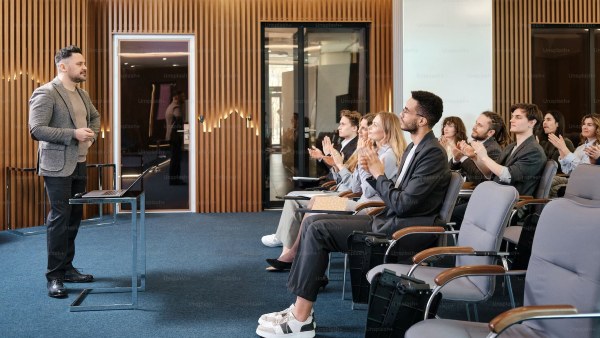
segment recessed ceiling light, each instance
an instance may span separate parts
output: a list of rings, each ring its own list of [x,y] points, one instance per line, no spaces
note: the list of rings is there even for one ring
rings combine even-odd
[[[180,66],[178,64],[174,64],[171,66],[175,67]]]
[[[129,67],[134,68],[135,68],[135,65],[132,65]]]
[[[162,58],[163,62],[164,61],[168,59],[165,57]]]
[[[125,62],[124,65],[128,65],[128,62]]]

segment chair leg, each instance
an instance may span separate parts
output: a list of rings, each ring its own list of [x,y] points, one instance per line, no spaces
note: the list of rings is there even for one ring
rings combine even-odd
[[[474,316],[475,322],[479,322],[479,318],[478,313],[477,304],[475,303],[473,303]]]
[[[510,276],[507,275],[503,278],[505,278],[505,284],[508,292],[511,305],[512,309],[516,307],[516,305],[513,292],[512,285],[511,281]]]
[[[328,265],[326,271],[326,275],[329,280],[330,276],[330,270],[331,264],[332,252],[330,252],[329,255],[329,260]]]
[[[344,255],[344,265],[343,276],[342,295],[342,300],[345,300],[345,296],[346,278],[347,269],[348,259],[348,255],[346,252]]]
[[[466,313],[467,317],[467,321],[471,321],[470,311],[469,307],[469,303],[465,303]]]

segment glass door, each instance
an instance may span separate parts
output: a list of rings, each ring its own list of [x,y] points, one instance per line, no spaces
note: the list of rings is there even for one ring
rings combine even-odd
[[[114,42],[115,101],[113,125],[115,162],[117,166],[118,184],[121,188],[128,188],[135,179],[148,169],[150,169],[133,189],[146,191],[146,211],[195,211],[195,156],[194,67],[194,47],[193,36],[177,35],[116,35]]]
[[[282,202],[275,196],[283,196],[288,192],[298,188],[292,179],[293,176],[303,176],[318,177],[327,173],[327,167],[309,158],[306,149],[311,146],[321,147],[321,142],[325,136],[331,137],[334,142],[341,142],[337,137],[337,127],[340,111],[346,109],[358,111],[365,114],[368,106],[368,49],[368,24],[340,24],[334,23],[281,25],[265,23],[262,28],[263,54],[263,150],[264,175],[263,190],[264,207],[278,207]]]

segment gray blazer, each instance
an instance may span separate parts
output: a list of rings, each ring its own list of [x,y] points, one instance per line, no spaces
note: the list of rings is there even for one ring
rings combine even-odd
[[[29,102],[29,129],[31,137],[39,142],[38,153],[38,174],[42,176],[59,177],[65,177],[72,174],[77,164],[78,156],[78,141],[74,138],[75,124],[74,112],[66,90],[58,78],[54,78],[52,81],[37,88],[33,93]],[[88,93],[80,88],[75,88],[82,98],[87,110],[87,126],[95,132],[94,142],[98,134],[100,126],[100,115],[92,103]]]
[[[511,143],[503,150],[497,163],[507,167],[511,177],[510,185],[514,186],[518,191],[520,195],[527,195],[532,196],[539,183],[543,170],[547,161],[544,151],[538,143],[533,135],[522,142],[512,154],[512,152],[517,143]],[[496,175],[492,175],[491,179],[498,183],[503,184]]]

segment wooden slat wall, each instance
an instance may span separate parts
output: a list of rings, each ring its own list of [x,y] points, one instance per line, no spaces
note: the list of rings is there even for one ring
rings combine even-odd
[[[0,47],[2,52],[0,62],[0,129],[3,133],[0,137],[0,167],[2,171],[0,180],[2,187],[7,187],[4,174],[7,167],[35,167],[36,163],[37,143],[30,138],[27,125],[28,117],[28,100],[35,88],[51,80],[56,74],[53,58],[57,49],[70,44],[75,44],[87,51],[88,46],[87,33],[87,0],[1,0],[0,5]],[[41,224],[44,216],[42,212],[43,188],[42,180],[32,173],[20,175],[14,175],[11,181],[10,220],[12,227],[16,228]],[[1,230],[7,227],[5,208],[7,202],[3,188],[0,212]],[[86,90],[89,84],[83,84]]]
[[[261,166],[261,139],[260,22],[370,22],[372,29],[370,35],[371,111],[391,110],[392,65],[391,58],[391,0],[342,0],[328,1],[306,0],[182,0],[168,1],[146,0],[97,0],[90,2],[94,8],[89,14],[98,13],[94,27],[99,27],[97,37],[89,39],[99,51],[93,65],[105,72],[93,74],[99,78],[92,92],[103,102],[110,102],[110,85],[106,88],[110,58],[111,33],[165,33],[196,34],[196,112],[206,118],[203,124],[198,123],[197,158],[197,210],[201,212],[240,212],[261,210],[261,185],[263,181]],[[103,124],[109,129],[110,123],[107,118]],[[106,106],[102,110],[109,111],[112,107]],[[111,151],[105,147],[105,155]]]
[[[2,0],[0,4],[0,43],[2,50],[0,65],[1,148],[0,167],[35,167],[37,144],[30,139],[27,128],[28,100],[34,88],[52,79],[56,75],[52,57],[57,49],[69,44],[76,44],[83,48],[88,65],[88,80],[84,85],[101,114],[102,128],[106,136],[95,144],[88,158],[89,162],[111,163],[112,159],[111,127],[112,123],[112,33],[151,33],[194,34],[196,38],[196,112],[205,116],[205,123],[198,124],[197,157],[197,210],[201,212],[240,212],[261,210],[261,149],[260,22],[371,22],[370,43],[370,111],[391,110],[392,82],[391,0],[221,0]],[[16,228],[40,224],[42,220],[42,183],[34,174],[12,179],[11,224]],[[6,227],[4,208],[0,208],[2,228]],[[95,175],[90,175],[90,186],[95,186]],[[0,183],[5,187],[4,175],[0,175]],[[1,197],[4,206],[7,200],[3,193]]]
[[[494,48],[494,109],[508,120],[510,105],[519,102],[530,102],[532,97],[531,84],[531,23],[600,23],[600,5],[597,0],[494,0],[493,7],[494,32],[493,30]]]

